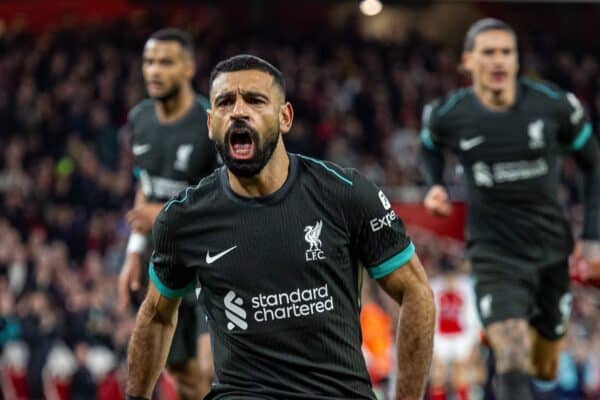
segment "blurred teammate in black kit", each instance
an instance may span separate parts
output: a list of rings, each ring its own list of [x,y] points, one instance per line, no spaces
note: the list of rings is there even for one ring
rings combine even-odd
[[[144,256],[146,235],[150,233],[153,221],[165,202],[189,185],[197,184],[201,178],[211,173],[217,165],[215,148],[208,138],[206,119],[208,100],[193,91],[191,82],[195,73],[194,50],[189,34],[170,28],[156,32],[146,42],[143,55],[143,75],[150,98],[143,101],[130,111],[128,122],[132,135],[132,147],[140,182],[133,209],[128,213],[127,217],[132,229],[125,262],[119,280],[119,298],[121,310],[129,305],[129,289],[136,291],[140,288],[141,267]],[[208,391],[212,377],[212,361],[209,338],[205,318],[193,292],[185,297],[179,309],[181,317],[169,355],[167,366],[177,383],[177,389],[182,400],[200,399]]]
[[[397,360],[396,400],[422,400],[432,349],[434,306],[431,291],[413,245],[383,192],[354,170],[341,168],[334,164],[286,152],[282,136],[292,128],[293,108],[285,98],[285,88],[281,72],[264,60],[243,54],[217,64],[211,75],[209,131],[226,165],[165,205],[152,228],[155,247],[150,268],[151,287],[141,307],[129,347],[128,398],[148,398],[165,360],[180,297],[201,282],[203,302],[206,306],[213,345],[216,379],[207,399],[316,399],[375,399],[362,352],[359,318],[362,280],[366,271],[401,305]]]
[[[425,198],[425,206],[440,217],[449,214],[451,207],[443,182],[444,150],[456,153],[464,172],[469,206],[468,227],[468,256],[472,265],[479,313],[496,358],[496,391],[498,400],[551,398],[562,339],[566,332],[571,306],[569,283],[568,259],[573,249],[571,230],[558,199],[560,157],[567,152],[573,156],[584,175],[584,227],[578,247],[588,257],[597,248],[600,237],[600,163],[598,145],[583,109],[576,97],[550,84],[518,78],[517,36],[511,27],[496,19],[485,19],[474,23],[466,34],[463,57],[464,68],[472,74],[473,86],[450,94],[444,99],[428,105],[424,110],[422,140],[423,165],[431,188]],[[538,378],[533,387],[537,394],[533,395],[530,377]]]

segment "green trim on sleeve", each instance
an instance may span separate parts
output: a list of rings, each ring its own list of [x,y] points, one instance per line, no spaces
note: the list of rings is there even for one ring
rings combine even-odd
[[[152,281],[161,295],[165,297],[173,299],[182,297],[186,294],[195,290],[195,282],[191,282],[183,288],[175,290],[169,288],[164,285],[156,274],[154,270],[154,266],[151,262],[149,265],[149,276]]]
[[[436,148],[435,144],[433,143],[430,130],[427,128],[423,128],[420,135],[423,145],[430,150],[435,150]]]
[[[411,242],[406,248],[387,260],[375,266],[368,268],[368,272],[371,278],[375,279],[379,279],[384,277],[399,268],[403,266],[411,259],[415,252],[415,245]]]
[[[577,151],[581,149],[592,135],[592,128],[591,123],[587,122],[589,123],[585,123],[581,130],[576,137],[570,146],[570,151]]]

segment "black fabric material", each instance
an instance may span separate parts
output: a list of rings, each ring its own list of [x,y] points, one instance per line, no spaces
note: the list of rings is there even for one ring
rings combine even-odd
[[[496,378],[496,400],[534,400],[534,399],[530,384],[530,376],[525,373],[513,371],[505,373],[498,374]]]

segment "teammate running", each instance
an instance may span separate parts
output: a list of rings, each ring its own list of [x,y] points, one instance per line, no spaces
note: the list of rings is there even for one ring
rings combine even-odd
[[[264,60],[244,54],[219,63],[211,75],[209,133],[226,165],[165,205],[153,227],[155,250],[150,268],[151,286],[140,310],[129,349],[129,376],[127,391],[131,399],[148,398],[164,362],[175,322],[180,297],[201,282],[213,344],[216,381],[207,399],[375,399],[362,353],[359,319],[361,285],[365,269],[400,305],[396,399],[421,400],[431,358],[435,302],[413,245],[383,192],[356,172],[325,162],[286,152],[282,136],[290,130],[293,118],[292,105],[286,101],[282,73]]]
[[[146,43],[143,55],[143,74],[150,99],[144,100],[130,111],[128,124],[133,134],[132,149],[139,173],[140,185],[137,191],[134,208],[126,215],[133,231],[128,244],[126,258],[119,280],[119,294],[120,308],[124,310],[129,304],[129,289],[139,290],[142,260],[146,247],[146,235],[150,233],[153,222],[165,202],[189,185],[197,182],[216,168],[217,155],[214,146],[207,137],[206,119],[207,99],[194,93],[191,82],[195,73],[194,53],[191,38],[186,33],[176,29],[169,28],[155,32]],[[212,363],[209,338],[205,319],[194,293],[189,293],[183,300],[179,311],[181,323],[177,327],[167,363],[169,370],[176,380],[178,393],[182,399],[198,399],[207,393],[212,379]]]
[[[483,19],[473,24],[467,32],[464,45],[463,66],[472,74],[473,86],[459,90],[425,108],[422,138],[423,165],[430,187],[424,205],[436,215],[449,215],[451,208],[443,181],[444,151],[448,150],[456,154],[464,170],[469,207],[468,228],[468,256],[472,264],[479,313],[495,355],[497,376],[496,388],[498,400],[534,398],[530,386],[530,375],[539,378],[537,399],[551,391],[556,376],[559,350],[567,328],[571,306],[569,287],[568,258],[573,249],[572,235],[558,198],[559,180],[559,160],[564,153],[571,153],[584,174],[584,224],[580,244],[586,254],[600,240],[600,165],[598,145],[580,102],[573,94],[564,92],[553,85],[517,77],[518,67],[517,41],[514,29],[499,20]]]

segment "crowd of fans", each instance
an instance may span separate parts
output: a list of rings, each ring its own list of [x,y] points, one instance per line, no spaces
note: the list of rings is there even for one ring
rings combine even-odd
[[[116,312],[116,282],[129,232],[123,213],[131,207],[135,185],[126,120],[127,111],[145,96],[141,73],[141,51],[146,37],[166,22],[155,18],[134,18],[103,25],[61,26],[34,36],[21,24],[10,25],[0,38],[0,345],[3,354],[0,385],[6,399],[121,399],[127,341],[134,322],[135,310]],[[288,149],[356,167],[382,186],[409,190],[423,183],[417,164],[421,110],[424,103],[466,82],[456,68],[458,49],[448,48],[415,34],[398,44],[373,43],[345,31],[343,35],[324,29],[317,38],[296,33],[274,35],[232,32],[214,20],[201,28],[183,19],[178,24],[196,35],[198,69],[195,86],[205,94],[210,68],[223,57],[242,52],[262,56],[283,70],[288,96],[297,111],[293,130],[286,138]],[[560,383],[566,399],[600,398],[600,320],[597,313],[599,291],[576,286],[573,319],[561,365]],[[523,73],[540,75],[576,93],[588,109],[597,132],[600,112],[600,77],[597,56],[554,48],[527,36],[521,40]],[[416,229],[412,232],[419,252],[432,274],[439,259],[449,255],[459,258],[462,250],[455,242],[443,247],[434,235]],[[565,163],[565,197],[571,207],[577,203],[574,167]]]

